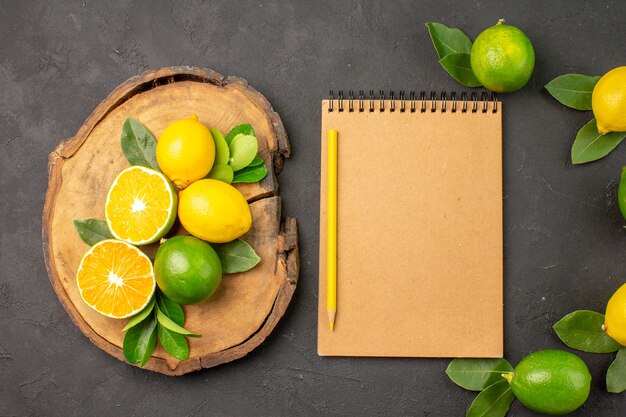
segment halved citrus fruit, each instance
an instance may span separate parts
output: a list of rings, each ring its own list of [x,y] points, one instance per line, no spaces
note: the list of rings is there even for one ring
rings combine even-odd
[[[103,240],[91,247],[81,260],[77,274],[77,284],[80,296],[88,305],[103,315],[114,318],[125,318],[133,315],[140,311],[148,304],[154,293],[156,284],[152,262],[141,250],[125,242],[116,240]]]
[[[105,205],[105,217],[109,228],[114,237],[135,245],[141,245],[155,242],[165,235],[171,228],[176,218],[178,198],[173,186],[167,178],[158,171],[141,166],[133,166],[121,172],[114,181],[108,193]]]

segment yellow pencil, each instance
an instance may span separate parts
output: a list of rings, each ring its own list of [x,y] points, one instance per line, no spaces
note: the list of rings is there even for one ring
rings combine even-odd
[[[336,299],[336,262],[337,232],[337,130],[328,130],[328,148],[327,181],[328,179],[327,192],[328,192],[327,199],[327,309],[330,327],[331,332],[334,330],[334,324],[337,310]]]

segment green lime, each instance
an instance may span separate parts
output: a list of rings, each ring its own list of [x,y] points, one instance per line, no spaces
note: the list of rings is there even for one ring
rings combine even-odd
[[[473,73],[483,86],[495,92],[506,93],[515,91],[523,87],[531,77],[535,62],[535,55],[533,47],[528,37],[517,27],[503,24],[501,19],[496,25],[485,30],[477,37],[472,46],[470,57]]]
[[[554,415],[566,414],[579,408],[586,400],[590,391],[591,376],[586,365],[577,355],[561,350],[543,350],[528,354],[516,367],[512,377],[505,374],[517,399],[528,408],[539,413]]]
[[[159,246],[155,257],[154,270],[157,283],[161,291],[170,299],[181,304],[193,304],[205,300],[215,292],[221,282],[222,274],[221,262],[217,254],[211,246],[205,242],[192,236],[176,236],[169,239]]]

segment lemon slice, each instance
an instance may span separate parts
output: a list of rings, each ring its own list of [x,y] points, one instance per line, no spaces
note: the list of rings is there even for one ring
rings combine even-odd
[[[82,258],[77,274],[77,285],[81,298],[91,307],[103,315],[114,318],[124,318],[132,316],[143,309],[150,301],[155,291],[156,283],[153,267],[149,258],[139,249],[125,242],[114,240],[103,240],[94,245]]]
[[[135,245],[142,245],[155,242],[165,235],[171,228],[176,218],[178,199],[177,195],[172,185],[166,177],[158,171],[141,166],[133,166],[121,172],[114,181],[107,195],[105,206],[105,218],[112,235],[116,238]]]

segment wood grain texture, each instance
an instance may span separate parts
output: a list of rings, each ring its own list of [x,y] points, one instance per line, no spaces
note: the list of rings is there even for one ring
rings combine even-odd
[[[245,273],[225,275],[218,292],[208,301],[192,306],[185,306],[186,318],[185,327],[204,336],[197,339],[189,339],[190,358],[182,362],[170,356],[158,347],[145,368],[170,375],[181,375],[198,369],[211,367],[240,358],[256,347],[267,337],[286,310],[297,284],[299,268],[296,220],[288,218],[281,224],[281,204],[276,177],[290,151],[289,144],[281,119],[264,97],[240,78],[222,76],[214,71],[192,67],[174,67],[150,71],[130,79],[113,91],[92,113],[74,137],[61,144],[49,155],[49,182],[43,214],[43,247],[47,270],[54,290],[73,321],[94,344],[118,359],[125,360],[121,348],[124,334],[120,331],[126,321],[107,318],[94,311],[81,300],[75,284],[75,275],[79,263],[88,246],[82,242],[72,226],[72,219],[78,217],[103,218],[106,194],[116,175],[128,165],[120,149],[119,141],[122,125],[127,117],[133,117],[143,123],[158,137],[166,126],[173,121],[195,113],[203,123],[227,133],[234,125],[251,122],[259,140],[259,153],[269,168],[268,176],[259,183],[236,185],[249,202],[253,218],[253,228],[242,238],[254,247],[262,260],[256,268]],[[156,245],[142,247],[149,256],[154,256]],[[171,234],[185,233],[177,223]]]

